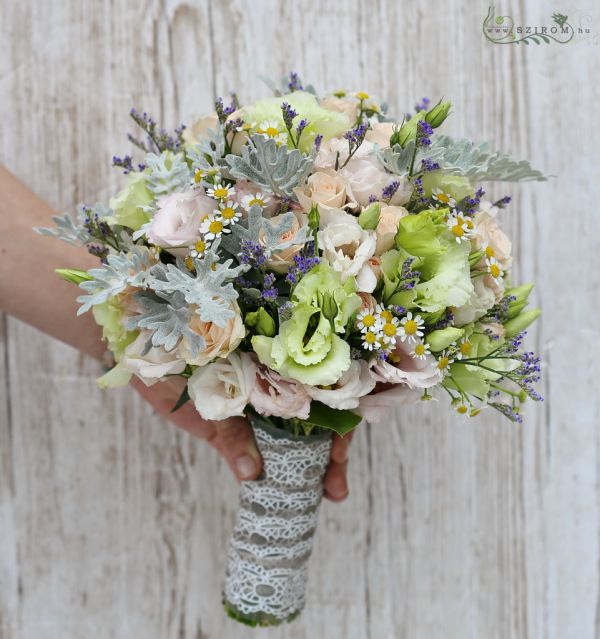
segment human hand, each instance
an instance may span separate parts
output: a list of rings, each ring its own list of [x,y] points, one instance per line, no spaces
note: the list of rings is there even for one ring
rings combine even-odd
[[[149,402],[156,411],[179,427],[193,435],[205,440],[221,454],[238,480],[253,480],[261,473],[262,461],[254,440],[252,429],[248,421],[242,417],[234,417],[221,421],[212,421],[202,419],[190,401],[175,412],[171,412],[181,394],[185,383],[182,378],[171,378],[164,382],[147,387],[138,379],[134,377],[131,384],[145,400]],[[334,435],[330,461],[324,480],[324,496],[334,502],[344,501],[348,494],[347,476],[348,450],[353,433],[349,433],[344,437]]]

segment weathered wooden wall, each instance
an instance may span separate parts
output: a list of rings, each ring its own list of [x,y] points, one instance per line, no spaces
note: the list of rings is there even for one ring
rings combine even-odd
[[[444,404],[398,410],[393,423],[362,430],[352,446],[351,497],[342,505],[325,504],[315,549],[308,608],[294,625],[261,633],[263,637],[354,639],[592,639],[600,637],[600,473],[598,366],[600,298],[598,270],[599,133],[598,34],[577,45],[499,46],[488,43],[480,31],[487,4],[459,0],[431,3],[393,1],[176,0],[0,0],[0,160],[59,210],[106,197],[118,184],[119,174],[109,167],[111,155],[126,152],[127,111],[132,104],[147,109],[171,126],[209,110],[215,96],[235,87],[244,101],[266,93],[257,75],[278,76],[294,68],[321,89],[342,87],[365,89],[386,98],[398,114],[423,95],[452,97],[456,107],[447,131],[489,140],[557,176],[552,182],[506,190],[516,198],[504,216],[516,239],[517,277],[538,282],[536,297],[546,311],[529,343],[545,355],[544,404],[529,407],[525,426],[518,428],[489,413],[468,423],[452,416]],[[0,639],[235,639],[254,635],[224,617],[219,606],[226,545],[236,505],[236,485],[213,450],[162,422],[130,391],[103,393],[96,388],[97,365],[13,319],[5,318],[0,328]],[[510,1],[498,9],[538,24],[561,7],[540,1]],[[591,16],[591,28],[600,29],[597,3],[581,0],[576,12]],[[24,256],[23,277],[36,277],[35,255]]]

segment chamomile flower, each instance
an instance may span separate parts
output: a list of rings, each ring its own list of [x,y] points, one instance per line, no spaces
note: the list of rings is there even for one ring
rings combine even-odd
[[[501,284],[504,276],[504,272],[501,267],[498,261],[495,257],[491,257],[486,259],[486,264],[488,272],[492,277],[496,283]]]
[[[432,191],[432,198],[437,202],[445,206],[452,208],[456,207],[456,200],[450,194],[444,193],[440,188],[434,188]]]
[[[372,312],[368,308],[360,311],[357,315],[357,326],[359,330],[363,333],[370,331],[378,332],[381,326],[381,319],[377,316],[376,312]]]
[[[385,306],[381,304],[376,304],[375,311],[376,315],[380,318],[382,322],[391,322],[394,316],[390,310],[385,308]]]
[[[430,353],[430,347],[428,343],[422,341],[418,341],[414,347],[413,351],[411,352],[411,356],[416,359],[425,360]]]
[[[229,234],[231,231],[225,224],[223,220],[219,215],[211,214],[205,218],[200,227],[200,231],[203,235],[205,240],[213,240],[219,237],[223,234]]]
[[[194,172],[194,183],[197,184],[201,183],[205,178],[216,178],[219,174],[219,169],[215,167],[209,167],[205,168],[197,167]]]
[[[372,330],[368,330],[363,334],[362,341],[363,348],[370,351],[377,350],[381,348],[380,337],[379,333]]]
[[[454,362],[454,360],[451,356],[447,351],[443,351],[438,358],[437,365],[437,371],[440,376],[445,377],[449,372],[450,364]]]
[[[463,337],[458,345],[458,349],[456,353],[456,359],[460,360],[464,358],[469,356],[472,350],[472,345],[468,338]]]
[[[485,257],[489,259],[490,258],[495,257],[495,252],[492,246],[488,244],[486,244],[481,247],[481,249],[483,252]]]
[[[208,243],[204,240],[200,239],[193,246],[189,247],[189,256],[192,258],[199,258],[203,256],[205,252],[208,247]]]
[[[371,97],[370,96],[367,92],[361,91],[355,93],[355,96],[358,100],[363,101],[367,100]]]
[[[283,143],[287,143],[287,133],[280,130],[279,127],[279,123],[275,120],[270,120],[268,121],[264,121],[259,124],[255,128],[255,132],[268,138],[274,139],[278,142]]]
[[[400,332],[399,321],[397,317],[392,317],[385,320],[381,327],[381,339],[383,343],[388,347],[393,347]]]
[[[219,205],[219,209],[215,210],[215,214],[219,215],[225,225],[233,225],[241,219],[241,212],[238,210],[239,204],[230,200],[226,202],[221,202]]]
[[[454,237],[457,243],[470,240],[471,232],[465,219],[465,218],[459,215],[450,215],[447,221],[447,225]]]
[[[243,197],[241,203],[243,210],[249,211],[252,206],[257,205],[264,208],[271,199],[266,195],[261,192],[257,192],[256,194],[249,194]]]
[[[423,332],[422,328],[424,324],[424,321],[419,314],[413,318],[412,312],[409,311],[404,318],[400,321],[399,334],[402,341],[408,340],[410,342],[416,342],[419,338],[423,337]]]
[[[467,415],[469,411],[469,407],[463,402],[462,401],[458,401],[458,402],[455,406],[455,411],[461,415]]]
[[[214,185],[207,189],[207,194],[211,197],[220,201],[225,201],[232,197],[235,193],[234,187],[224,184],[220,182],[214,183]]]

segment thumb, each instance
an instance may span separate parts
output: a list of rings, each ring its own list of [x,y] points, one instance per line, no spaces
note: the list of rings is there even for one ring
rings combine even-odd
[[[239,480],[251,480],[256,478],[262,470],[262,460],[256,446],[251,426],[245,418],[235,417],[214,423],[217,433],[213,443],[227,462],[229,466]]]

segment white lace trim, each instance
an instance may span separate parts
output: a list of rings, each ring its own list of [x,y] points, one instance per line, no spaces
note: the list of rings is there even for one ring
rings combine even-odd
[[[311,553],[318,509],[322,496],[322,481],[329,459],[332,439],[306,440],[274,436],[259,427],[255,427],[255,437],[264,462],[263,476],[260,480],[242,483],[237,521],[230,542],[227,573],[224,594],[227,604],[243,615],[267,614],[282,622],[304,607],[308,559]]]

